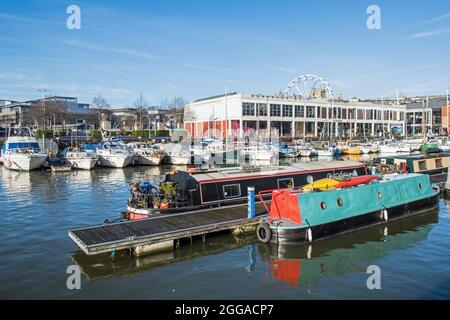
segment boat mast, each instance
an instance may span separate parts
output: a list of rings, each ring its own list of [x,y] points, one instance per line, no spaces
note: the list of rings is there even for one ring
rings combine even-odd
[[[447,128],[447,133],[449,128],[448,127],[449,108],[448,110],[449,104],[449,91],[447,87],[446,92],[446,108],[447,122],[446,124]]]
[[[423,138],[422,136],[423,142],[424,143],[426,143],[426,134],[425,130],[426,126],[424,117],[425,111],[425,100],[422,100],[422,132]]]
[[[429,114],[428,116],[429,108],[429,89],[427,89],[427,95],[426,112],[426,133],[428,130],[428,126]],[[432,132],[432,117],[431,115],[430,128]],[[431,113],[432,115],[432,111],[431,109]]]
[[[384,95],[382,91],[381,96],[381,103],[382,119],[382,134],[383,140],[385,137],[385,121],[384,104]]]
[[[228,145],[228,137],[229,131],[228,114],[228,106],[227,101],[228,89],[228,85],[226,81],[225,84],[225,89],[224,87],[225,93],[225,114],[226,122],[225,139],[225,144]]]

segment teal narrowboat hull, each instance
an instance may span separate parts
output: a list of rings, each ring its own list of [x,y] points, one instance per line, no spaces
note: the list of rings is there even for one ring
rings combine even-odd
[[[393,221],[437,209],[439,197],[439,186],[431,184],[427,175],[411,174],[403,177],[381,182],[352,188],[327,191],[323,192],[301,193],[297,194],[299,221],[295,222],[286,218],[268,220],[271,231],[271,242],[290,244],[309,242],[380,224],[384,224]]]

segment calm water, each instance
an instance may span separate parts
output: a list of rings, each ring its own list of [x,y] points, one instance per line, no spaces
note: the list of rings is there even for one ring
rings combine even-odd
[[[43,172],[23,173],[8,171],[0,167],[0,299],[44,299],[48,298],[67,299],[95,298],[99,299],[225,299],[314,299],[321,298],[385,299],[450,299],[450,202],[441,199],[439,212],[420,216],[384,227],[371,229],[304,246],[284,247],[278,248],[257,243],[255,237],[236,238],[230,235],[212,237],[186,245],[175,251],[137,259],[124,256],[111,259],[108,255],[89,257],[80,252],[67,235],[68,229],[100,223],[106,219],[112,220],[118,217],[125,206],[128,195],[128,182],[135,178],[159,180],[167,169],[152,168],[98,169],[94,171],[54,174]],[[73,264],[79,265],[83,272],[80,290],[67,290],[66,285],[66,268]],[[381,290],[368,290],[366,286],[368,265],[378,265],[381,269]]]

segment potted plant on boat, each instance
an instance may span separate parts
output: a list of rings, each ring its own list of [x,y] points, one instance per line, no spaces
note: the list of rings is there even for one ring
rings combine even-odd
[[[169,208],[171,198],[175,196],[177,191],[176,188],[175,184],[172,182],[164,182],[159,185],[159,190],[162,197],[160,208]]]

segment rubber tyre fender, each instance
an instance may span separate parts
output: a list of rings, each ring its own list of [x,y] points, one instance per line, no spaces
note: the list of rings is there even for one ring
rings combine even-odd
[[[265,222],[259,224],[256,231],[257,237],[260,242],[264,243],[268,243],[271,241],[272,237],[272,231],[269,224]]]

